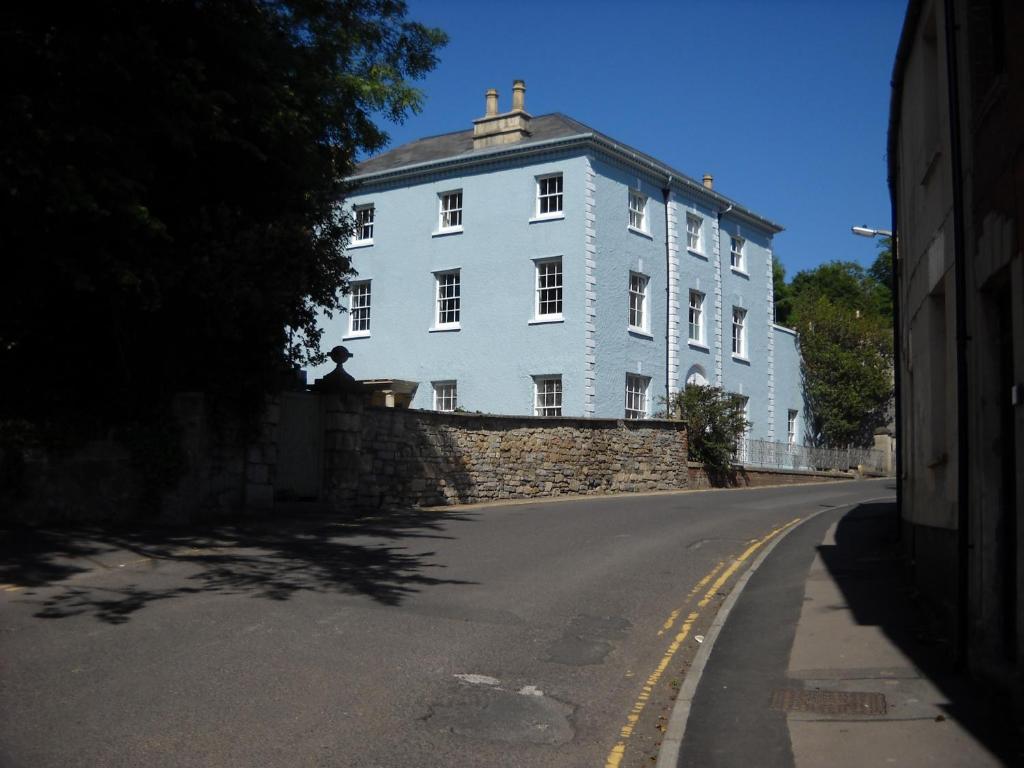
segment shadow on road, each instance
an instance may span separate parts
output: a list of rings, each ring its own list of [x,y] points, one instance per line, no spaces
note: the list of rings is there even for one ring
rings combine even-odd
[[[425,512],[409,510],[347,520],[305,515],[281,521],[267,521],[188,528],[118,528],[83,526],[60,529],[9,528],[0,531],[0,582],[21,587],[18,597],[22,602],[38,600],[37,617],[55,619],[88,614],[108,623],[123,623],[149,603],[203,593],[243,595],[285,601],[298,592],[331,592],[362,595],[384,605],[398,605],[405,597],[431,585],[473,583],[431,575],[446,566],[432,561],[434,551],[411,551],[411,547],[424,540],[453,538],[445,532],[451,522],[473,520],[470,513]]]
[[[958,721],[994,754],[1012,762],[1019,746],[1014,744],[1007,702],[985,691],[965,675],[954,672],[951,659],[953,628],[942,625],[910,582],[909,570],[899,537],[900,529],[894,502],[860,504],[843,517],[837,527],[834,546],[819,545],[819,553],[859,624],[879,627],[911,661],[915,667],[941,690],[948,703],[943,706],[949,716]]]

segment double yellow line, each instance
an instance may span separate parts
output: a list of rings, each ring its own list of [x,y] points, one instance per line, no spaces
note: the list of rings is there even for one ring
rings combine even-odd
[[[646,680],[619,733],[619,739],[606,758],[605,768],[619,768],[626,751],[626,746],[657,684],[700,617],[701,612],[728,581],[753,554],[773,538],[802,519],[798,517],[771,531],[761,538],[754,541],[722,571],[724,561],[719,563],[696,583],[684,602],[684,606],[713,580],[712,584],[698,602],[696,610],[689,613],[663,655],[655,670]],[[670,631],[683,611],[682,607],[673,611],[658,632],[658,637]]]

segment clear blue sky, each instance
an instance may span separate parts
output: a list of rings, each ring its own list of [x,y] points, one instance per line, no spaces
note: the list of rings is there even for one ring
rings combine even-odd
[[[419,84],[426,94],[424,110],[398,126],[388,126],[392,147],[420,137],[470,128],[472,119],[483,115],[485,89],[497,87],[502,112],[510,106],[512,80],[526,80],[526,109],[534,115],[561,111],[698,179],[712,172],[717,190],[785,227],[774,242],[788,275],[836,258],[870,264],[877,252],[874,242],[849,233],[854,223],[889,229],[890,216],[885,157],[891,70],[907,0],[693,0],[632,2],[533,0],[493,3],[482,0],[409,0],[409,17],[445,30],[451,36],[437,69]]]

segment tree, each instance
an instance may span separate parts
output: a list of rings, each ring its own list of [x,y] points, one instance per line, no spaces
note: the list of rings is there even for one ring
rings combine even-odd
[[[180,0],[108,0],[62,6],[59,14],[48,4],[18,3],[6,11],[3,37],[4,107],[0,114],[0,193],[3,220],[0,235],[7,271],[0,287],[0,421],[14,419],[95,433],[111,424],[154,422],[176,390],[201,389],[249,414],[293,362],[319,359],[318,314],[337,310],[351,270],[343,252],[352,223],[339,210],[359,153],[378,151],[388,139],[374,121],[383,117],[397,121],[419,109],[422,96],[410,83],[434,68],[443,33],[408,20],[401,0]]]
[[[792,289],[785,281],[785,269],[778,257],[773,255],[772,269],[773,273],[773,290],[775,314],[775,321],[781,325],[787,325],[791,318],[792,312]]]
[[[831,262],[798,274],[791,283],[793,324],[800,334],[804,394],[807,402],[809,432],[813,440],[820,445],[870,445],[875,428],[886,424],[893,392],[892,299],[891,289],[876,277],[886,274],[882,256],[868,272],[853,262]]]
[[[720,476],[731,466],[737,443],[750,426],[745,417],[743,398],[739,395],[726,392],[719,387],[692,384],[673,394],[665,404],[668,418],[686,421],[689,459],[703,464],[709,476],[713,478]]]
[[[878,242],[879,252],[867,273],[877,286],[875,292],[880,312],[889,318],[893,318],[893,270],[892,239],[888,237],[882,239]]]

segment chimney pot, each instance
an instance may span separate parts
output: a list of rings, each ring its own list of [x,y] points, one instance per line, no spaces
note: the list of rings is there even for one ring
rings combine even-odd
[[[512,111],[525,111],[525,91],[526,89],[524,80],[515,80],[513,84]]]
[[[703,177],[703,186],[709,190],[713,189],[713,175],[705,173]]]
[[[486,116],[492,116],[498,114],[498,92],[495,88],[491,88],[486,91],[485,102],[486,107],[485,112]]]

